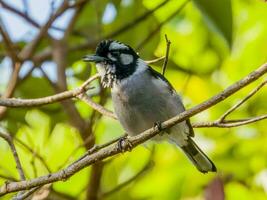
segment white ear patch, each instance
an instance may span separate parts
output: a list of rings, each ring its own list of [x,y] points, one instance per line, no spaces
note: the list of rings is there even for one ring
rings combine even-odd
[[[113,61],[117,61],[117,57],[116,59],[113,55],[112,57],[112,54],[108,53],[108,55],[107,55],[109,59],[111,59]]]
[[[123,54],[123,52],[120,56],[121,63],[124,65],[127,65],[133,62],[133,56],[129,54]]]
[[[119,43],[115,41],[114,41],[110,44],[109,49],[110,50],[116,50],[125,49],[129,49],[127,46],[121,43]]]

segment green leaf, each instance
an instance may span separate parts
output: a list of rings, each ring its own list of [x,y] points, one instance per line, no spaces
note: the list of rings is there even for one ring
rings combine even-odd
[[[221,0],[217,1],[213,0],[214,1],[206,0],[193,0],[204,16],[205,17],[204,19],[206,20],[209,27],[218,31],[225,39],[230,47],[231,47],[232,43],[232,27],[233,23],[232,12],[231,0]]]

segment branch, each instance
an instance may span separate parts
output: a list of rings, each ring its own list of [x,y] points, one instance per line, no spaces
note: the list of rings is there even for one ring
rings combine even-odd
[[[152,60],[144,61],[148,64],[153,64],[165,59],[165,56],[163,56]]]
[[[39,160],[44,166],[49,173],[51,173],[51,170],[44,158],[37,152],[30,147],[25,143],[19,139],[15,137],[14,138],[14,139],[16,142],[17,143],[20,145],[32,154],[37,158],[39,159]]]
[[[164,61],[162,68],[162,75],[164,76],[166,69],[168,61],[169,53],[170,46],[171,42],[172,41],[168,40],[167,36],[165,33],[166,47],[166,53]]]
[[[160,23],[158,25],[153,31],[149,33],[145,39],[143,39],[136,48],[136,50],[140,50],[148,41],[152,39],[155,34],[159,32],[162,26],[169,21],[178,14],[180,13],[190,0],[185,0],[179,8],[173,13],[163,21]]]
[[[98,104],[91,100],[87,94],[83,93],[82,93],[76,97],[79,97],[77,98],[83,101],[96,110],[100,113],[111,118],[116,119],[117,119],[117,118],[113,112],[105,108],[99,104]]]
[[[56,102],[61,101],[66,99],[75,97],[89,89],[87,85],[99,77],[99,75],[97,74],[93,76],[92,76],[79,87],[75,89],[68,91],[62,92],[55,95],[45,97],[41,98],[31,99],[26,99],[10,98],[8,99],[0,98],[0,106],[13,107],[31,107],[44,105]]]
[[[254,89],[243,99],[233,106],[222,115],[219,119],[214,121],[215,122],[205,122],[195,123],[194,122],[193,127],[198,128],[211,127],[215,127],[226,128],[235,127],[239,126],[244,125],[265,119],[267,118],[267,114],[265,115],[260,116],[246,119],[230,120],[226,120],[226,117],[229,115],[244,103],[260,90],[261,88],[267,84],[267,80],[265,80],[258,86]]]
[[[4,25],[1,18],[0,19],[0,34],[2,35],[3,41],[6,47],[7,53],[10,57],[13,63],[18,62],[16,61],[20,61],[19,60],[16,53],[16,48],[15,50],[14,45],[11,39],[10,38],[9,34],[7,33],[4,27]]]
[[[130,29],[134,26],[136,26],[136,25],[144,20],[160,8],[166,4],[169,0],[166,0],[164,1],[159,4],[154,8],[153,9],[148,11],[142,15],[136,18],[132,21],[126,24],[110,34],[107,35],[106,38],[112,38],[121,34],[121,33],[126,31]]]
[[[17,62],[16,62],[13,68],[13,69],[10,79],[9,79],[7,87],[4,93],[1,98],[8,98],[12,96],[15,90],[18,80],[19,71],[21,67],[21,63]],[[0,103],[0,119],[3,118],[4,115],[7,109],[6,107],[2,107]]]
[[[12,137],[7,133],[4,133],[5,131],[1,129],[0,132],[0,137],[2,137],[9,145],[13,155],[14,159],[15,159],[16,167],[19,173],[20,177],[21,180],[25,180],[25,175],[18,155],[14,144],[13,141]]]
[[[252,91],[243,99],[227,111],[226,110],[225,114],[222,115],[218,121],[221,122],[223,122],[228,115],[230,114],[239,107],[246,101],[259,91],[261,88],[267,84],[267,80],[266,80],[263,82],[257,87]]]
[[[169,1],[167,0],[165,0],[153,9],[148,11],[142,15],[134,19],[130,22],[126,24],[122,27],[118,29],[113,32],[106,35],[102,38],[99,39],[101,40],[107,38],[113,38],[123,33],[137,25],[144,20],[149,16],[155,12],[157,10],[163,6]],[[88,50],[88,48],[92,48],[91,49],[95,48],[95,47],[99,41],[93,40],[88,40],[83,43],[68,48],[69,51],[71,52],[84,49]],[[48,59],[52,56],[52,51],[51,49],[47,49],[33,57],[33,61],[39,63],[44,61]]]
[[[69,5],[68,0],[64,0],[60,7],[57,10],[49,19],[40,29],[39,33],[37,35],[29,44],[27,44],[19,54],[19,58],[23,59],[21,60],[26,60],[30,58],[36,49],[42,39],[47,33],[48,30],[54,21],[66,11],[69,7]]]
[[[149,158],[148,161],[143,168],[132,177],[124,182],[119,184],[114,188],[108,191],[103,193],[104,194],[100,194],[101,198],[99,199],[106,198],[111,195],[117,192],[131,183],[139,178],[143,175],[154,166],[154,164],[152,160],[152,158],[154,154],[154,149],[153,149]]]
[[[17,191],[26,190],[38,186],[62,180],[65,180],[84,168],[88,166],[98,162],[104,159],[121,153],[117,143],[114,143],[92,154],[87,156],[81,160],[70,165],[64,169],[57,172],[36,178],[30,180],[24,181],[5,183],[0,189],[0,196],[9,193]],[[183,112],[176,116],[166,121],[161,124],[162,130],[164,130],[173,126],[178,123],[183,121],[217,104],[259,78],[267,72],[267,63],[266,63],[248,75],[227,88],[225,90],[206,101],[188,110]],[[160,130],[153,128],[151,128],[135,136],[130,136],[126,139],[131,143],[133,148],[158,134]],[[127,147],[123,145],[123,150],[127,150]]]
[[[205,122],[195,123],[191,125],[195,128],[215,127],[224,128],[228,128],[240,126],[245,125],[256,122],[262,120],[267,119],[267,114],[264,115],[255,117],[254,117],[246,119],[230,120],[226,120],[222,122],[217,121],[211,122]]]

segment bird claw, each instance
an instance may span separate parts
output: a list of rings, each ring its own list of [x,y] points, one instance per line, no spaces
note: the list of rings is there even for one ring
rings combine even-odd
[[[155,122],[153,127],[155,131],[159,131],[160,133],[158,134],[162,136],[164,133],[165,132],[162,132],[163,128],[162,130],[161,122],[159,121],[157,122]]]
[[[129,141],[128,136],[129,135],[127,135],[123,136],[123,137],[119,139],[118,144],[118,148],[122,153],[126,151],[131,151],[133,147],[132,143]]]

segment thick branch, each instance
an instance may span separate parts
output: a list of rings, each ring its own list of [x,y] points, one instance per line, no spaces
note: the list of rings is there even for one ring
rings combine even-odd
[[[50,174],[26,181],[15,182],[5,183],[0,189],[0,196],[8,193],[23,190],[29,189],[34,187],[61,180],[65,180],[82,169],[99,161],[104,159],[115,155],[121,153],[116,142],[98,151],[91,155],[89,155],[79,161],[72,164],[66,168],[55,173]],[[264,64],[256,70],[251,73],[242,79],[230,86],[220,93],[214,96],[208,100],[188,110],[183,112],[176,116],[162,123],[161,126],[163,130],[171,127],[180,122],[217,104],[241,89],[252,82],[256,80],[267,72],[267,64]],[[135,147],[140,144],[146,141],[156,135],[160,132],[159,129],[151,128],[137,135],[132,137],[128,137],[129,142]]]
[[[2,99],[1,97],[0,102],[0,106],[13,107],[28,107],[39,106],[48,104],[64,100],[66,99],[75,97],[84,92],[88,89],[87,85],[99,77],[99,76],[97,73],[96,75],[92,76],[79,87],[73,90],[62,92],[55,95],[45,97],[41,98],[31,99],[15,99],[17,98]]]

